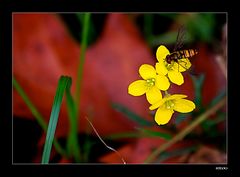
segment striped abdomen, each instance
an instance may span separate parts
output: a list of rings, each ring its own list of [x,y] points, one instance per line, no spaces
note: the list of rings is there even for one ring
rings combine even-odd
[[[174,52],[166,56],[166,60],[168,64],[169,62],[169,65],[172,61],[176,61],[180,59],[193,57],[194,55],[198,54],[198,51],[195,49],[185,49],[187,50],[182,50]]]

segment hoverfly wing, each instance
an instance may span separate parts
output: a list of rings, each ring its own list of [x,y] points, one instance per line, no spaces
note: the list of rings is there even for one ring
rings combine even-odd
[[[186,29],[184,25],[183,25],[179,28],[178,32],[175,46],[174,47],[173,52],[177,51],[178,49],[182,48],[183,44],[186,31]]]

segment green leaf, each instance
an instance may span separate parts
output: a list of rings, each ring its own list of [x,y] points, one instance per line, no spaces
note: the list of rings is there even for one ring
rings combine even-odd
[[[215,23],[214,22],[214,18],[215,18],[213,14],[208,13],[206,14],[196,14],[189,16],[186,19],[186,24],[191,33],[198,39],[203,40],[201,41],[211,42],[213,38],[213,31]]]
[[[205,132],[209,132],[209,133],[213,132],[214,126],[215,126],[219,123],[225,120],[226,120],[226,114],[222,112],[218,112],[215,119],[208,119],[201,123],[201,125],[203,129]],[[217,129],[216,127],[216,131],[218,131]]]
[[[205,76],[206,75],[202,74],[198,77],[191,75],[191,76],[193,83],[194,87],[194,91],[195,95],[194,102],[196,105],[196,107],[201,108],[202,106],[202,89],[205,78]]]
[[[128,138],[132,138],[143,137],[143,135],[138,132],[124,132],[120,133],[117,133],[109,135],[105,137],[104,138],[104,139],[108,139],[112,140],[117,139]]]
[[[136,128],[143,133],[151,136],[152,137],[160,137],[164,139],[169,140],[172,138],[172,135],[170,134],[157,131],[149,130],[150,129]]]
[[[226,96],[226,90],[222,90],[211,102],[207,105],[207,107],[211,107],[217,103],[225,96]]]
[[[152,138],[156,137],[160,137],[168,140],[172,138],[172,135],[165,133],[158,132],[150,130],[148,130],[140,128],[135,128],[140,131],[134,132],[125,132],[113,134],[109,135],[105,137],[104,138],[104,139],[108,139],[112,140],[116,139],[131,138],[149,137],[153,137]]]
[[[198,146],[190,146],[192,147],[183,148],[171,151],[168,151],[162,152],[158,159],[158,163],[159,161],[161,162],[170,158],[183,155],[186,154],[188,154],[197,150]]]
[[[178,125],[179,124],[192,114],[193,113],[181,113],[183,114],[178,114],[176,118],[175,119],[175,124]]]
[[[47,131],[42,158],[42,164],[48,164],[50,156],[52,145],[58,120],[60,109],[61,106],[64,93],[67,87],[70,87],[72,82],[71,78],[66,76],[61,76],[59,80],[58,85],[54,99],[51,113]]]
[[[146,120],[140,116],[136,114],[130,110],[126,107],[120,104],[116,103],[112,103],[112,107],[119,112],[124,114],[126,117],[135,122],[139,125],[142,126],[150,126],[154,125],[154,123]]]

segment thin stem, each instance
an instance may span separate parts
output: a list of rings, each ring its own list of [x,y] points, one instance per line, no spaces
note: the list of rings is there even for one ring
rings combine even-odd
[[[96,134],[102,143],[109,149],[115,152],[121,159],[124,165],[125,164],[127,163],[125,161],[119,152],[113,148],[107,145],[104,141],[100,136],[97,131],[94,127],[93,125],[87,117],[84,118],[89,122],[89,123]]]
[[[214,106],[198,117],[189,125],[175,136],[169,141],[162,145],[157,149],[146,159],[144,163],[149,163],[153,161],[157,156],[169,147],[174,144],[180,140],[181,140],[189,133],[198,125],[206,119],[212,114],[216,112],[219,109],[225,104],[226,97],[225,97]]]
[[[78,118],[79,112],[80,94],[81,90],[82,80],[83,73],[83,69],[85,58],[85,54],[87,46],[88,33],[89,29],[90,15],[90,13],[86,13],[84,16],[83,29],[82,36],[81,47],[81,51],[79,61],[78,71],[77,76],[76,89],[76,93],[75,98],[76,102],[77,116]]]

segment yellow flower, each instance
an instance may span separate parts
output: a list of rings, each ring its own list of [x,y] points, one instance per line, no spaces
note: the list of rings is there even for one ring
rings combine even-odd
[[[156,102],[160,99],[162,99],[162,95],[160,90],[166,90],[168,89],[170,85],[169,81],[167,77],[161,74],[157,74],[155,69],[153,66],[146,64],[144,64],[140,66],[139,71],[140,76],[144,79],[135,81],[129,85],[128,89],[128,93],[134,96],[140,96],[146,93],[146,97],[148,101],[150,104],[154,104]]]
[[[166,60],[167,55],[171,54],[170,53],[168,49],[163,45],[160,45],[157,50],[156,55],[158,62],[157,64],[156,62],[156,69],[157,73],[160,73],[164,75],[168,75],[168,77],[170,80],[172,82],[178,85],[180,85],[184,83],[184,79],[182,74],[180,73],[185,71],[191,67],[191,64],[188,58],[179,59],[178,62],[173,61],[169,64]]]
[[[174,112],[175,111],[183,113],[187,113],[192,111],[195,109],[195,105],[192,101],[182,98],[186,98],[188,96],[181,94],[176,94],[172,95],[168,94],[162,99],[161,99],[157,102],[148,108],[151,110],[158,108],[155,114],[155,121],[156,121],[158,125],[162,125],[167,124],[170,120]]]

